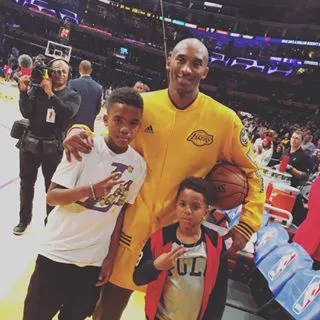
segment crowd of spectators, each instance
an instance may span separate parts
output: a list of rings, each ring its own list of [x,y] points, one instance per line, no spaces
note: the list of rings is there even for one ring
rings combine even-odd
[[[181,12],[181,15],[184,19],[186,16],[185,12],[192,14],[195,18],[201,14],[204,16],[209,16],[209,14],[215,18],[210,21],[215,20],[224,23],[227,29],[231,28],[235,25],[235,21],[242,21],[236,26],[247,32],[254,32],[265,33],[266,29],[263,24],[256,24],[258,20],[268,22],[270,28],[274,22],[292,24],[316,24],[319,20],[320,10],[319,6],[315,0],[308,1],[308,5],[297,4],[292,1],[299,2],[299,0],[295,0],[282,4],[277,1],[263,3],[254,1],[241,1],[229,3],[214,1],[188,0],[166,0],[164,3],[165,8],[175,8],[175,11]],[[137,7],[149,11],[160,13],[160,6],[158,1],[128,0],[119,0],[121,4]],[[274,32],[279,32],[279,28],[272,28]]]
[[[279,165],[281,159],[290,147],[290,139],[293,133],[299,131],[303,132],[303,142],[301,147],[306,155],[309,157],[312,167],[309,173],[309,177],[306,183],[310,184],[320,175],[320,121],[309,116],[305,116],[304,118],[298,118],[298,115],[278,113],[278,115],[270,113],[268,116],[266,114],[262,116],[244,114],[241,116],[248,132],[249,136],[252,140],[258,163],[264,167],[273,167]],[[308,171],[306,167],[304,171]]]
[[[164,64],[162,26],[159,20],[151,20],[147,17],[140,18],[133,14],[112,6],[98,12],[96,7],[89,8],[81,23],[96,28],[102,28],[103,33],[77,26],[73,26],[69,42],[73,49],[71,62],[75,71],[81,59],[93,60],[94,76],[105,88],[127,85],[132,86],[138,80],[146,84],[153,90],[165,87],[167,82],[167,76],[163,68]],[[217,65],[211,65],[211,71],[208,77],[202,84],[201,90],[237,111],[241,110],[268,117],[273,125],[283,129],[282,118],[278,117],[280,109],[285,114],[283,118],[287,119],[298,113],[301,122],[301,114],[305,115],[307,109],[313,119],[319,111],[319,96],[317,71],[311,79],[306,71],[302,76],[296,75],[284,78],[264,75],[248,71],[238,70]],[[18,6],[14,6],[1,11],[0,19],[2,32],[0,38],[0,65],[5,66],[11,54],[12,47],[19,48],[21,53],[26,53],[33,57],[44,50],[48,39],[59,42],[58,32],[61,25],[60,21],[36,14]],[[186,29],[167,25],[167,44],[169,49],[178,41],[185,37],[190,36]],[[211,51],[217,44],[212,37],[204,37],[203,40]],[[121,47],[127,48],[127,55],[118,59],[117,54]],[[144,46],[135,45],[127,39],[132,39],[149,44]],[[135,1],[132,5],[138,6],[143,5],[143,1]],[[155,8],[151,8],[148,1],[148,10],[159,10],[154,2]],[[274,114],[270,117],[267,113]]]

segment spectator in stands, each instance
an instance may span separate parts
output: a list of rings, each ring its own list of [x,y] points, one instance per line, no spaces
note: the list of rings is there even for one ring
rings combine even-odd
[[[8,82],[10,81],[12,73],[12,69],[10,65],[8,64],[4,66],[5,81]]]
[[[266,136],[262,141],[262,145],[260,146],[258,146],[258,148],[256,152],[256,160],[258,164],[262,167],[267,167],[272,157],[273,151],[272,138],[268,136]]]
[[[279,144],[281,143],[277,144],[276,148],[272,148],[274,149],[273,152],[272,157],[268,165],[270,167],[272,167],[279,164],[281,158],[283,153],[283,148],[281,144]]]
[[[134,89],[138,92],[141,93],[145,92],[145,88],[143,82],[139,81],[138,81],[134,84],[133,89]]]
[[[289,148],[290,144],[290,133],[288,132],[286,132],[284,136],[284,137],[281,142],[281,146],[282,146],[284,150],[288,148]]]
[[[261,129],[259,133],[259,137],[255,140],[254,145],[253,147],[255,152],[258,153],[262,148],[262,142],[263,140],[266,136],[266,131],[265,129]]]
[[[105,90],[104,97],[104,104],[107,105],[108,103],[109,98],[112,92],[112,87],[111,85]]]
[[[306,183],[308,184],[312,184],[315,180],[317,178],[320,176],[320,163],[318,163],[314,168],[314,170],[312,174],[311,174],[308,182]]]
[[[314,143],[312,142],[312,138],[311,131],[307,131],[304,135],[303,141],[302,148],[305,152],[307,154],[310,156],[311,156],[315,147]]]
[[[313,168],[314,168],[313,172],[317,170],[314,169],[320,164],[320,139],[318,139],[317,144],[313,150],[313,152],[311,156],[311,159],[313,164]]]
[[[151,89],[150,88],[147,84],[143,84],[144,88],[144,92],[150,92]]]
[[[290,141],[290,148],[285,151],[283,157],[288,156],[289,158],[288,164],[286,170],[288,172],[293,176],[291,185],[295,187],[303,185],[308,179],[311,172],[312,166],[310,157],[306,154],[302,148],[303,138],[303,132],[298,130],[292,134]]]
[[[293,132],[290,141],[290,148],[285,151],[283,157],[281,161],[285,161],[285,158],[288,157],[288,164],[285,170],[292,175],[291,184],[293,187],[300,188],[305,185],[309,178],[312,169],[312,165],[310,157],[302,150],[303,137],[303,133],[300,129]],[[292,212],[293,216],[293,223],[298,226],[302,223],[305,218],[306,214],[306,210],[303,204],[303,197],[299,194],[296,199]]]
[[[102,97],[102,86],[92,79],[91,75],[92,71],[92,67],[91,62],[87,60],[80,61],[79,70],[80,76],[78,79],[70,80],[69,83],[69,88],[79,93],[81,97],[81,103],[79,111],[73,119],[73,123],[81,123],[86,122],[91,130],[94,131],[94,122],[101,109]]]

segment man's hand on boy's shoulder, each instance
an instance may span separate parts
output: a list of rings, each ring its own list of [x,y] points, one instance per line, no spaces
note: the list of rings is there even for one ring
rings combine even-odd
[[[84,154],[90,153],[94,145],[92,136],[90,132],[85,130],[81,128],[72,128],[68,133],[63,143],[63,145],[65,149],[67,159],[70,163],[72,155],[76,160],[81,161],[82,159],[80,152],[81,153],[86,153]]]

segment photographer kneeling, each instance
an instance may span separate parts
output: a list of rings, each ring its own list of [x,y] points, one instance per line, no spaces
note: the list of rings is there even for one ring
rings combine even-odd
[[[32,216],[32,205],[34,194],[34,187],[37,176],[38,169],[41,165],[45,181],[46,192],[50,184],[51,179],[62,157],[63,151],[62,142],[67,128],[70,121],[78,112],[81,100],[80,95],[67,87],[67,83],[69,74],[69,64],[62,59],[56,59],[49,63],[48,69],[44,69],[42,81],[40,82],[39,86],[33,85],[32,80],[29,76],[22,76],[19,80],[20,97],[19,104],[20,110],[24,118],[28,119],[30,123],[29,127],[23,133],[19,140],[18,145],[20,152],[20,215],[19,224],[13,228],[13,233],[17,235],[22,235],[30,223]],[[47,213],[48,215],[52,208],[47,206]]]

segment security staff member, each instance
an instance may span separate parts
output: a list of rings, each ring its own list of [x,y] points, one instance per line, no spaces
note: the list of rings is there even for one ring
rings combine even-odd
[[[87,60],[84,60],[80,62],[79,68],[80,78],[71,80],[69,82],[69,88],[79,93],[81,97],[81,103],[79,111],[75,117],[72,122],[75,123],[87,123],[89,127],[93,132],[94,128],[95,117],[99,114],[101,108],[102,96],[102,86],[97,83],[96,81],[91,78],[92,68],[91,62]]]
[[[49,186],[54,172],[61,159],[63,151],[62,144],[66,129],[69,124],[71,119],[75,116],[79,109],[81,99],[79,94],[66,87],[70,68],[68,63],[62,59],[56,59],[49,63],[52,73],[50,78],[45,76],[41,81],[40,88],[32,86],[29,91],[31,80],[29,76],[22,76],[19,80],[20,97],[19,104],[20,110],[24,118],[30,119],[30,126],[28,130],[19,141],[20,157],[20,217],[19,224],[13,228],[13,233],[17,235],[23,234],[31,221],[32,215],[32,205],[34,194],[34,187],[37,176],[38,169],[41,165],[45,181],[46,192]],[[47,207],[47,215],[50,211],[51,207]]]

